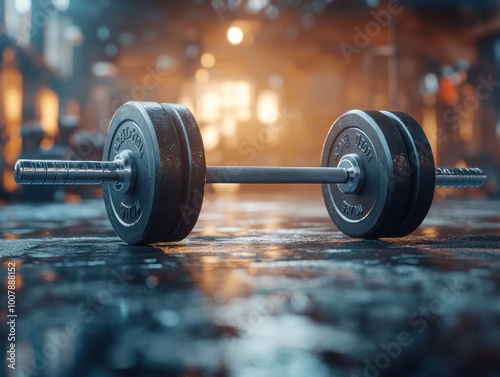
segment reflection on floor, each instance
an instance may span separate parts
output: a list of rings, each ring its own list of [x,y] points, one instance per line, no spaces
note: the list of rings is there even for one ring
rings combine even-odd
[[[412,236],[402,239],[364,240],[347,238],[334,228],[320,199],[312,197],[283,196],[213,196],[206,199],[200,220],[192,235],[182,242],[144,247],[127,246],[114,236],[101,202],[91,201],[75,205],[13,205],[0,208],[2,268],[1,276],[7,290],[7,263],[16,262],[16,371],[9,370],[5,357],[0,362],[3,371],[12,376],[178,376],[457,376],[500,375],[500,203],[489,201],[448,201],[434,204],[422,227]],[[1,305],[2,324],[7,322],[6,304]]]

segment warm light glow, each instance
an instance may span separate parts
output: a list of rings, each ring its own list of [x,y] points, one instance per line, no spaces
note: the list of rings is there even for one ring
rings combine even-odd
[[[274,91],[268,90],[264,90],[259,93],[257,103],[257,114],[258,118],[262,123],[267,124],[273,124],[278,119],[279,115],[279,106],[278,95]]]
[[[201,96],[200,101],[197,108],[197,119],[204,122],[218,122],[220,117],[220,99],[216,92],[208,91]]]
[[[200,61],[201,61],[202,66],[206,68],[212,68],[215,64],[215,58],[213,54],[209,53],[204,53],[201,57]]]
[[[22,117],[22,75],[15,67],[10,65],[10,60],[15,58],[11,57],[14,53],[12,49],[7,49],[4,53],[4,60],[8,65],[0,73],[1,91],[3,95],[3,102],[4,116],[7,124],[13,124],[15,128],[19,122],[20,124]]]
[[[235,88],[235,92],[234,96],[237,98],[236,111],[236,115],[239,121],[248,121],[251,117],[251,111],[250,111],[252,104],[252,88],[249,82],[245,81],[237,81]]]
[[[205,83],[209,81],[210,77],[209,72],[205,69],[201,68],[196,71],[195,76],[196,80],[200,83]]]
[[[440,164],[439,163],[439,156],[438,141],[439,137],[438,133],[437,116],[435,107],[425,107],[423,111],[423,118],[422,127],[424,131],[427,136],[432,149],[434,158],[436,165]]]
[[[237,183],[227,184],[229,183],[217,183],[211,185],[215,192],[220,193],[236,193],[240,190],[241,184]]]
[[[5,121],[5,136],[7,140],[3,151],[5,162],[9,165],[13,165],[19,156],[21,151],[22,141],[20,130],[22,119],[22,85],[23,79],[21,74],[17,69],[14,64],[15,55],[12,49],[8,48],[4,51],[3,58],[4,65],[0,71],[0,106],[3,107],[3,114]],[[6,168],[3,175],[4,185],[4,189],[9,192],[15,191],[17,187],[13,177],[13,173],[11,169]]]
[[[39,114],[39,118],[43,129],[46,136],[42,144],[43,147],[48,147],[52,146],[58,131],[59,99],[56,93],[47,87],[42,87],[37,94],[37,102]]]
[[[251,116],[251,102],[252,90],[250,83],[246,81],[225,81],[220,84],[220,88],[219,90],[221,98],[222,106],[226,109],[231,111],[239,121],[248,121]]]
[[[239,44],[243,41],[244,35],[244,34],[241,28],[237,26],[232,26],[228,29],[227,34],[227,38],[230,43],[234,45],[238,45]]]
[[[197,119],[201,122],[212,123],[221,125],[228,119],[233,119],[227,122],[224,128],[226,134],[235,135],[234,127],[237,127],[237,123],[243,121],[247,121],[251,118],[252,100],[252,84],[247,81],[242,80],[238,81],[233,81],[211,82],[197,86],[194,111]]]
[[[201,132],[205,151],[208,151],[216,149],[220,142],[220,133],[217,126],[212,124],[201,128]]]
[[[204,295],[218,302],[228,302],[239,299],[248,292],[248,289],[253,289],[248,282],[248,274],[241,271],[247,271],[253,262],[253,258],[241,257],[241,253],[237,253],[240,254],[230,258],[208,255],[201,255],[198,260],[198,264],[192,267],[188,266],[189,275],[193,280],[196,287],[203,291]],[[216,235],[220,236],[220,231],[218,227],[207,225],[202,229],[203,235],[212,236]],[[249,235],[243,228],[238,234],[240,235]],[[171,249],[161,248],[166,254],[171,253]],[[219,184],[227,188],[233,184]],[[220,274],[221,269],[228,272],[224,274]],[[211,186],[218,186],[217,183]]]
[[[235,118],[231,115],[228,115],[224,116],[223,120],[220,126],[220,130],[222,134],[226,137],[232,138],[232,137],[236,136],[237,130],[237,122]]]

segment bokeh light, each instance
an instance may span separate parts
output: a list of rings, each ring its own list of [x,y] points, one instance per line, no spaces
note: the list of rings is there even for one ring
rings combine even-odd
[[[204,53],[201,57],[200,61],[201,61],[202,66],[206,68],[212,68],[215,64],[215,58],[213,54],[209,53]]]
[[[232,26],[228,29],[227,34],[227,38],[228,40],[231,44],[236,45],[240,44],[243,40],[244,39],[244,35],[243,31],[240,27],[236,26]]]

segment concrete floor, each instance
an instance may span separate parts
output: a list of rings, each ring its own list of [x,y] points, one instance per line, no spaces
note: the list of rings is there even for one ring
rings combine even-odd
[[[0,359],[0,371],[9,376],[215,376],[500,376],[500,202],[472,200],[436,201],[420,230],[405,239],[364,240],[350,239],[338,232],[330,221],[318,191],[299,194],[241,196],[208,195],[196,229],[184,242],[146,247],[129,247],[114,236],[101,201],[87,201],[80,204],[12,205],[0,207],[1,280],[6,282],[8,262],[16,262],[16,371],[9,370],[5,356]],[[2,294],[1,312],[2,330],[7,321],[7,298]],[[1,330],[2,344],[7,346],[7,332]]]

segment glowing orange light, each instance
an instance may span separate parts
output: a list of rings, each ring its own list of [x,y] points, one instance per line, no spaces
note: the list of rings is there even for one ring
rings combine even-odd
[[[39,91],[37,97],[37,103],[39,111],[39,116],[42,127],[46,135],[46,137],[42,143],[42,147],[51,147],[54,143],[55,137],[57,136],[58,128],[59,99],[56,93],[50,89],[43,86]]]
[[[267,124],[273,124],[278,119],[279,115],[279,104],[278,95],[274,91],[268,90],[264,90],[259,93],[257,103],[257,114],[258,118],[262,123]]]
[[[202,128],[201,131],[203,138],[204,148],[208,151],[213,150],[219,145],[220,141],[220,133],[217,126],[215,125],[209,125]]]
[[[234,45],[238,45],[239,44],[243,41],[244,35],[243,31],[240,27],[236,26],[232,26],[228,29],[227,34],[227,38],[230,43]]]
[[[23,95],[22,88],[23,79],[21,74],[15,64],[15,54],[12,49],[8,48],[4,50],[3,59],[4,63],[0,70],[0,107],[3,107],[3,113],[5,121],[5,136],[8,141],[4,147],[4,159],[8,166],[13,165],[19,156],[21,151],[22,141],[20,130],[22,119],[22,99]],[[12,169],[6,168],[3,175],[4,189],[8,192],[12,192],[16,190],[17,186],[14,180]]]
[[[205,83],[209,81],[210,77],[209,72],[205,69],[201,68],[196,71],[195,76],[196,80],[200,83]]]
[[[212,68],[215,64],[215,58],[213,54],[209,53],[205,53],[201,56],[200,60],[203,67],[208,68]]]

